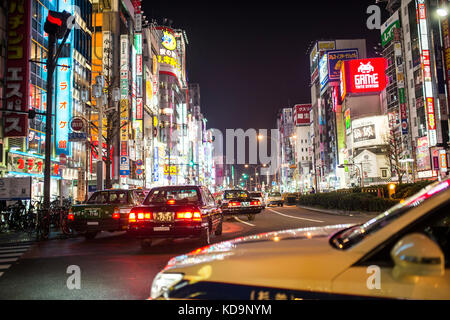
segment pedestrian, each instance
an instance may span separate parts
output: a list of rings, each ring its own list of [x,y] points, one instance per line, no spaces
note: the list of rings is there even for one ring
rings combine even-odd
[[[311,189],[311,194],[315,194],[315,189],[313,186]]]

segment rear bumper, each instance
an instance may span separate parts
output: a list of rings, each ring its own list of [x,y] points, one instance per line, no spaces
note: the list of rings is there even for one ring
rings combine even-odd
[[[230,215],[249,214],[254,214],[261,213],[259,212],[265,208],[262,206],[255,206],[253,207],[235,207],[237,208],[230,207],[226,207],[222,208],[222,213],[225,215]]]
[[[136,223],[130,223],[128,227],[128,233],[132,236],[138,238],[200,238],[207,229],[207,224],[202,224],[198,223],[194,224],[182,223],[178,224],[178,223],[161,224],[150,222],[138,222]]]
[[[273,205],[282,204],[285,202],[282,200],[276,200],[272,201],[268,201],[267,204],[268,205]]]
[[[116,219],[78,219],[73,221],[69,221],[69,227],[70,227],[77,232],[84,233],[84,232],[105,231],[122,231],[128,229],[128,220],[126,219],[114,220]]]

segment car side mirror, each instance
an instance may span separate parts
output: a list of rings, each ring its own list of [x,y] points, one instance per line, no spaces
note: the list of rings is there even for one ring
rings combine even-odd
[[[391,251],[391,256],[394,262],[393,275],[394,278],[400,278],[404,276],[443,276],[445,271],[444,262],[444,254],[438,245],[432,240],[423,234],[417,233],[413,233],[405,236],[397,242]]]

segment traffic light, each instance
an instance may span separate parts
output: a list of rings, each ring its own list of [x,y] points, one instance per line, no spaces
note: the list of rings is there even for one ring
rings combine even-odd
[[[192,168],[194,165],[194,161],[191,160],[189,163],[189,164]]]
[[[243,174],[243,178],[246,179],[247,179],[248,175],[247,177],[247,174]]]
[[[395,193],[396,185],[394,183],[390,183],[389,185],[388,183],[388,190],[389,198],[392,199],[393,199],[393,197]]]
[[[44,31],[50,35],[55,35],[55,37],[59,39],[63,38],[67,30],[71,30],[74,24],[75,20],[74,16],[69,13],[65,11],[61,12],[53,11],[49,11],[46,21],[44,25]]]

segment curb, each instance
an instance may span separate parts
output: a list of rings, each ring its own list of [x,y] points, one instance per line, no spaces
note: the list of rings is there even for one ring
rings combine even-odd
[[[346,216],[362,216],[373,217],[380,214],[382,212],[363,212],[353,211],[335,210],[312,207],[297,205],[297,207],[313,211],[315,211],[328,214]]]

